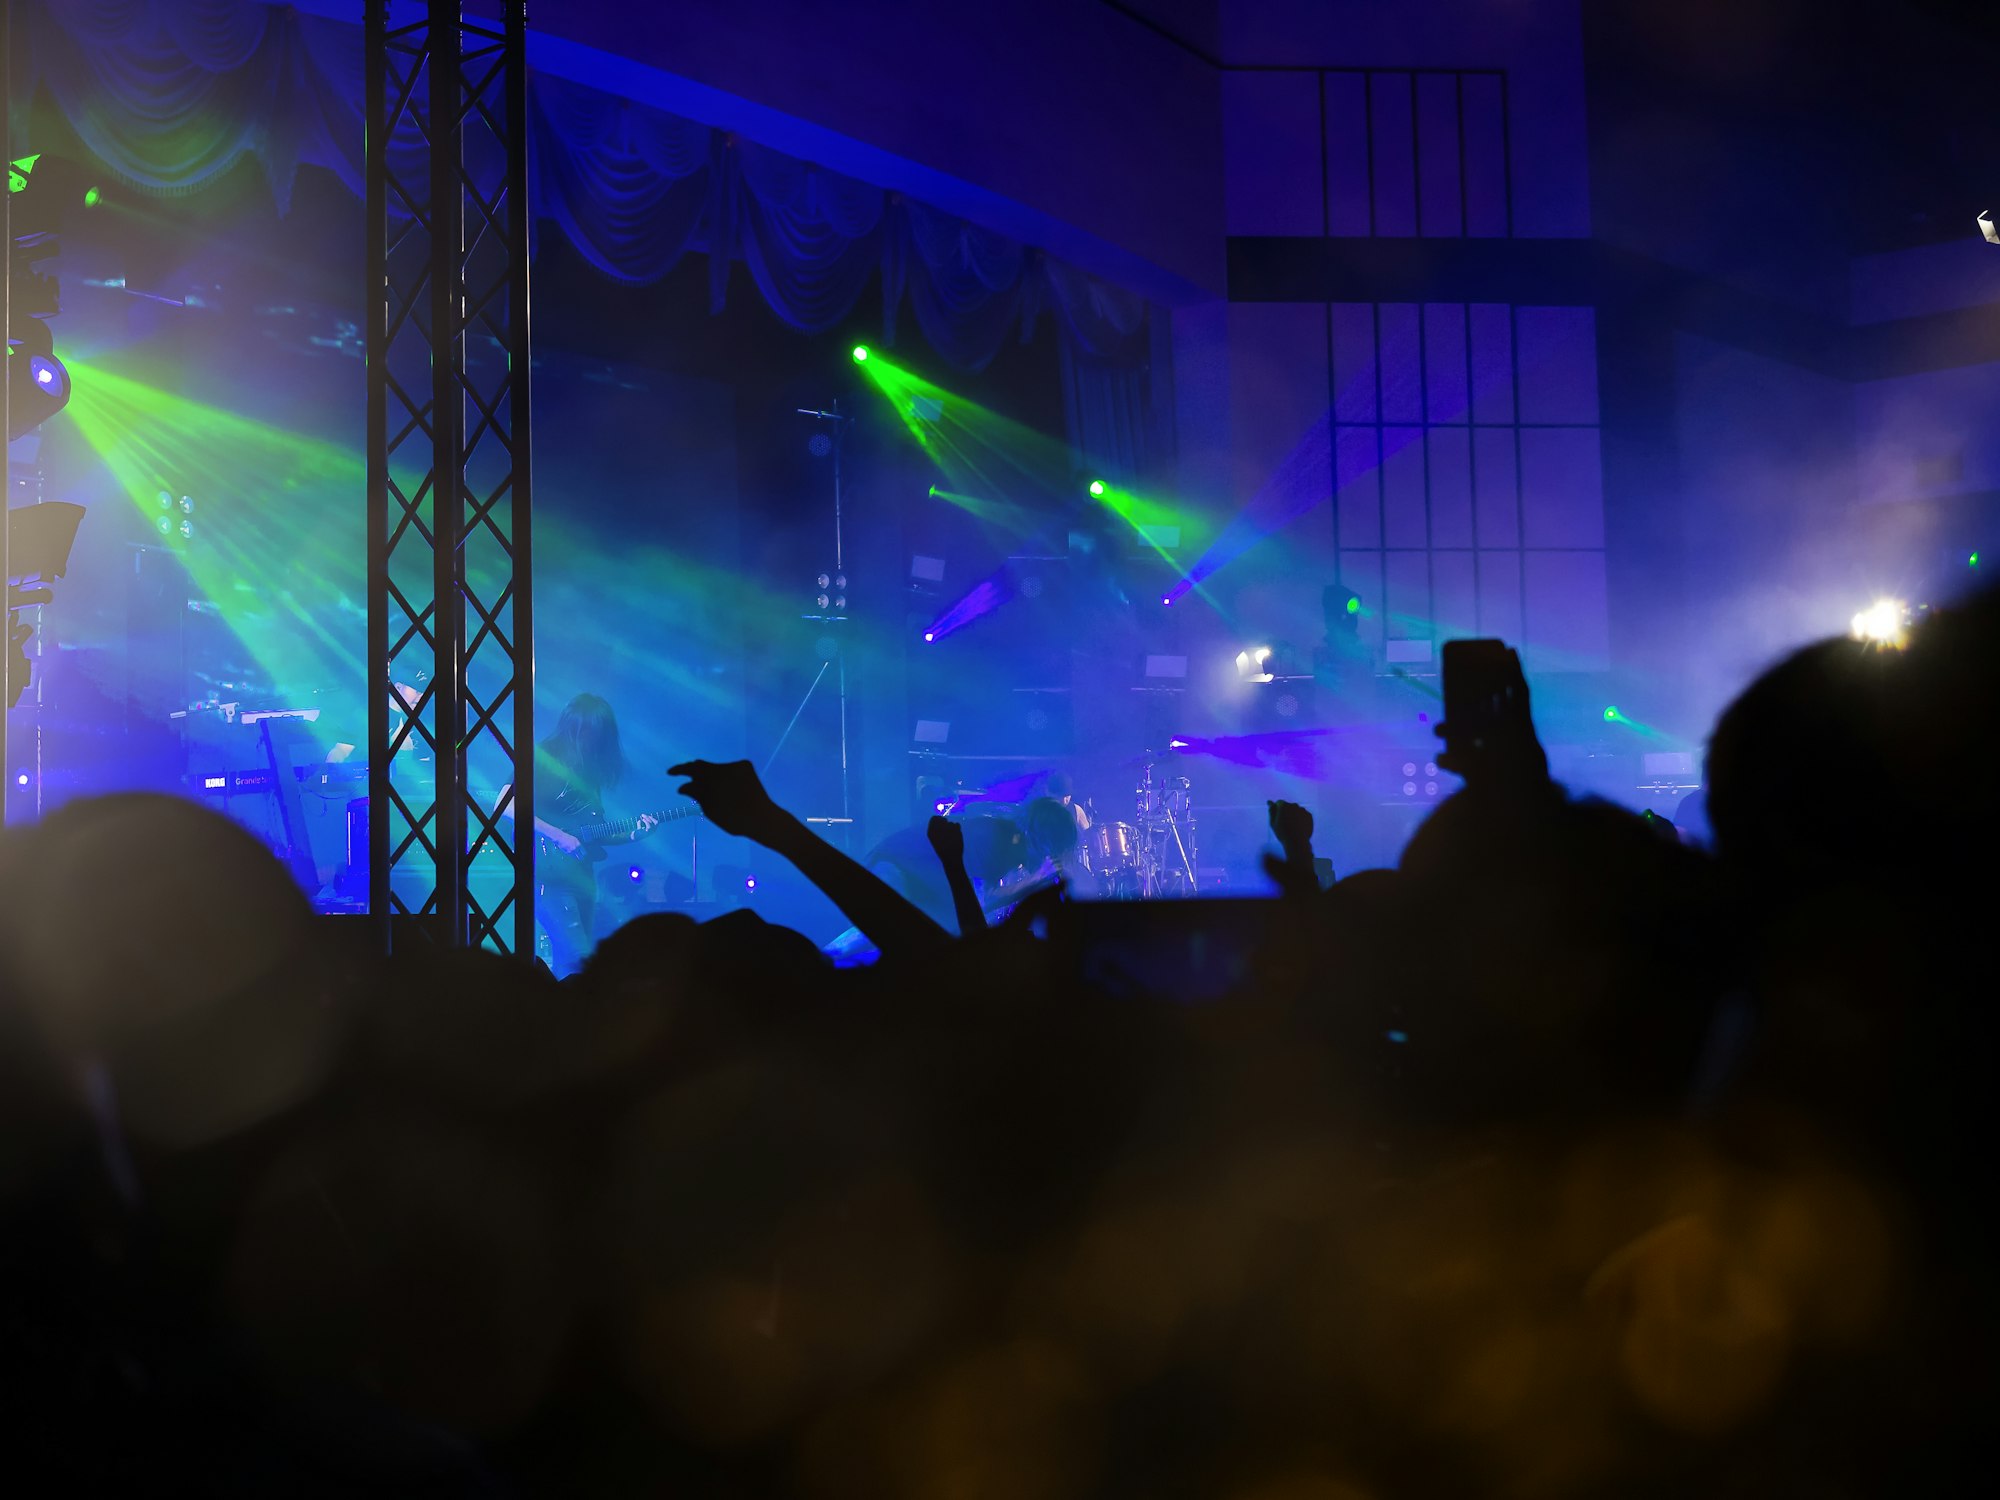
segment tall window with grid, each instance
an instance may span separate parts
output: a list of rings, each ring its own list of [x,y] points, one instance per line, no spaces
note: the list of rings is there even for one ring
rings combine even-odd
[[[1343,583],[1364,600],[1363,628],[1387,667],[1423,673],[1435,660],[1438,643],[1455,635],[1494,635],[1522,645],[1531,670],[1603,671],[1608,665],[1605,543],[1593,309],[1450,303],[1340,303],[1327,307],[1335,540]]]

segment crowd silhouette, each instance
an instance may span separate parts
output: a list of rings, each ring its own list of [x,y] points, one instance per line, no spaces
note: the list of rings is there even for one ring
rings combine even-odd
[[[1321,885],[1306,811],[1275,803],[1270,915],[1227,997],[1193,1004],[1097,983],[1065,937],[1080,914],[1050,885],[989,920],[952,823],[930,827],[940,878],[920,903],[773,804],[748,763],[677,766],[707,818],[793,862],[882,954],[869,968],[833,969],[808,940],[754,916],[645,915],[607,939],[573,980],[477,951],[374,954],[343,945],[252,835],[186,802],[138,795],[74,804],[0,841],[0,1376],[15,1493],[591,1495],[1389,1500],[1404,1496],[1833,1497],[1964,1493],[1994,1421],[1995,1295],[1985,1263],[2000,594],[1926,619],[1899,650],[1840,638],[1805,648],[1753,682],[1715,726],[1706,775],[1714,850],[1551,784],[1526,711],[1415,835],[1399,864]]]

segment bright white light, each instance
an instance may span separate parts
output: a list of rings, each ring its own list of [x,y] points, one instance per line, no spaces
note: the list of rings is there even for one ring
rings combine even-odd
[[[1899,646],[1904,643],[1907,606],[1902,600],[1883,598],[1851,618],[1851,632],[1856,639],[1889,645]]]
[[[1273,680],[1272,674],[1262,670],[1272,653],[1268,646],[1255,646],[1237,653],[1235,660],[1236,668],[1240,677],[1253,682],[1268,682]]]

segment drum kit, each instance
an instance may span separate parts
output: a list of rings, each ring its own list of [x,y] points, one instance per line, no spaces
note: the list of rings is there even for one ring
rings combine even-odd
[[[1099,821],[1083,833],[1083,862],[1104,896],[1125,899],[1158,899],[1196,895],[1198,862],[1190,778],[1171,771],[1164,755],[1151,751],[1135,763],[1141,767],[1133,821]]]

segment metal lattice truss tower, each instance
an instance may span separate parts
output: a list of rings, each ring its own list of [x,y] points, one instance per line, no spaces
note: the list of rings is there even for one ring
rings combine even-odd
[[[458,0],[368,0],[365,40],[367,75],[368,598],[370,907],[386,944],[394,918],[416,916],[445,943],[533,953],[533,701],[525,0],[505,0],[502,23],[462,19]]]

